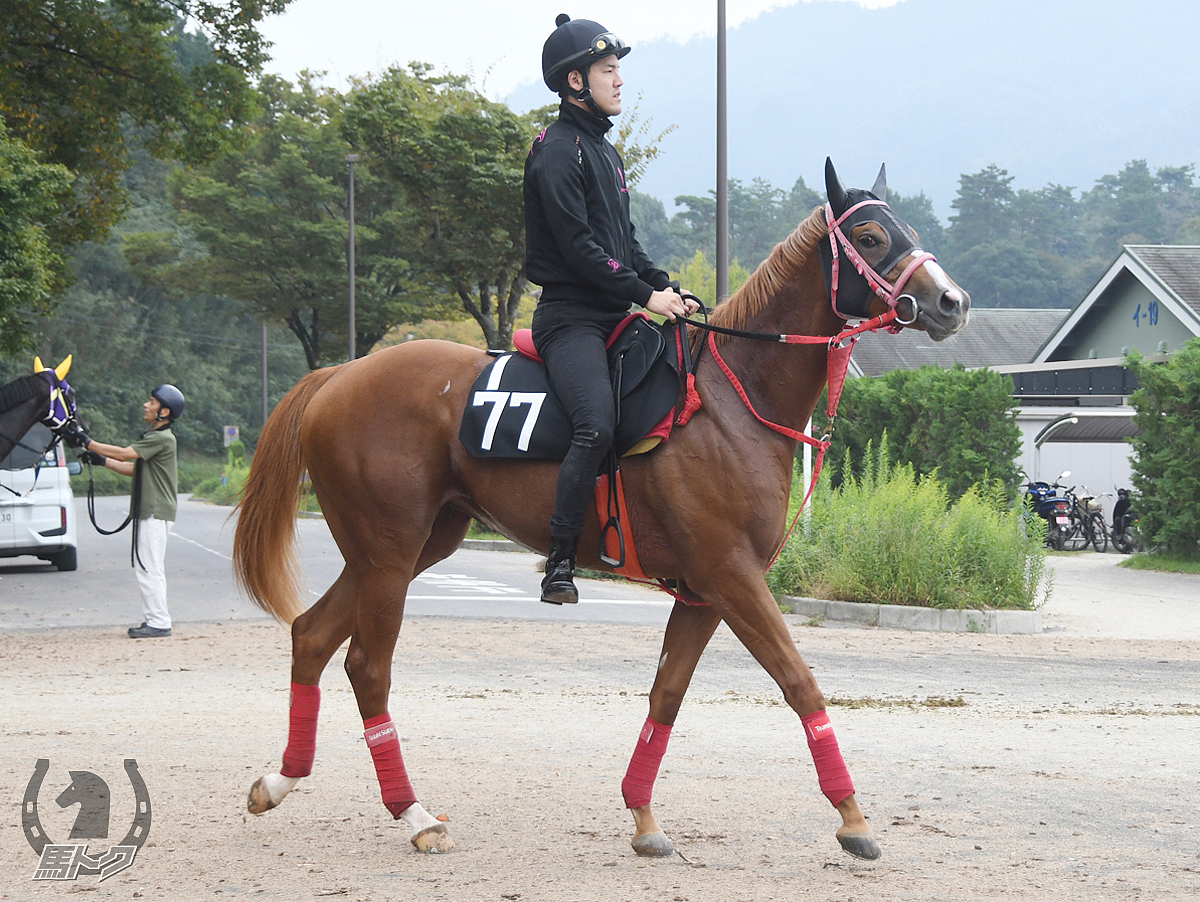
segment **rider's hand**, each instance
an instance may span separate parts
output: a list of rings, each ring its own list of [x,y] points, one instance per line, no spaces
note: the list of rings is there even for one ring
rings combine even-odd
[[[98,466],[104,466],[106,459],[103,455],[93,451],[85,450],[80,456],[80,460],[86,463]]]
[[[86,448],[91,439],[75,421],[69,421],[62,429],[59,434],[63,441],[69,446],[73,448]]]
[[[674,322],[678,315],[690,315],[698,310],[698,305],[694,299],[684,297],[670,289],[651,292],[651,296],[644,306],[650,312],[666,316],[669,321]]]

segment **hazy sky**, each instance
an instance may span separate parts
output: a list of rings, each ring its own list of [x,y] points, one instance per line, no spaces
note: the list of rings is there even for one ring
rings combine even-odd
[[[667,37],[683,42],[693,37],[716,33],[716,0],[591,0],[588,4],[566,0],[452,0],[446,5],[402,0],[293,0],[284,16],[268,19],[261,29],[274,44],[267,70],[293,80],[301,69],[325,70],[328,84],[341,87],[348,77],[380,72],[389,66],[417,60],[472,77],[493,98],[503,98],[521,83],[540,79],[540,47],[553,29],[556,14],[566,12],[574,18],[593,18],[633,45]],[[726,0],[727,27],[732,28],[768,10],[810,0]],[[839,0],[871,8],[892,6],[903,0]]]

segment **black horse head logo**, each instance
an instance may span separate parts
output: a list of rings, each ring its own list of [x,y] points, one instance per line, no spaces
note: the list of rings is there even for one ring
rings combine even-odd
[[[56,803],[63,808],[78,804],[80,808],[69,836],[70,839],[108,838],[110,811],[110,794],[108,785],[102,778],[91,772],[69,771],[73,783],[56,798]]]

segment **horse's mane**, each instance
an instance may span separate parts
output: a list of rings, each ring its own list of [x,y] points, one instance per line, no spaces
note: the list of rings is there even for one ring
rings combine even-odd
[[[20,378],[6,385],[0,387],[0,413],[6,412],[35,396],[44,382],[37,374],[32,374]]]
[[[798,225],[789,236],[775,246],[767,257],[741,287],[725,302],[718,305],[709,319],[712,323],[726,328],[745,329],[753,316],[763,310],[788,282],[795,278],[817,250],[818,242],[829,234],[823,207],[817,207],[809,217]]]

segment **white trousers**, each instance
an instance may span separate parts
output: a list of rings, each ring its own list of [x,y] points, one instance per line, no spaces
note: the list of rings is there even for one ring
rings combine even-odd
[[[138,521],[138,533],[137,552],[144,569],[135,561],[134,568],[142,598],[144,622],[152,628],[169,629],[172,625],[167,603],[167,587],[165,565],[165,554],[171,522],[154,518],[149,518]]]

